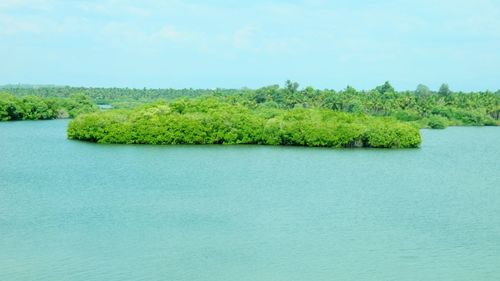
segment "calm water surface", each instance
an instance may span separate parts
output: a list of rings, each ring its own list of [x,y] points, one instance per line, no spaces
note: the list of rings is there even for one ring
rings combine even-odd
[[[445,130],[423,130],[423,147],[411,150],[385,150],[363,149],[346,150],[282,147],[236,146],[131,146],[99,145],[67,140],[65,134],[67,120],[0,123],[0,281],[33,280],[53,281],[64,280],[90,281],[99,280],[209,280],[298,280],[500,280],[500,128],[449,128]]]

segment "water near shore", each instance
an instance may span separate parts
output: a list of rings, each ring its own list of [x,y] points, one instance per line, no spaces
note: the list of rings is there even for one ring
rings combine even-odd
[[[463,127],[422,131],[423,143],[420,149],[392,150],[362,149],[326,149],[295,147],[249,146],[147,146],[101,145],[66,140],[67,120],[0,123],[0,281],[117,280],[217,280],[315,280],[500,280],[500,127]]]

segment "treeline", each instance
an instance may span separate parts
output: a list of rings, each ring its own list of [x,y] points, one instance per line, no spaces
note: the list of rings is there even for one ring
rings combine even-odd
[[[160,99],[171,100],[179,98],[192,98],[224,93],[231,94],[238,92],[238,90],[226,89],[213,90],[207,89],[153,89],[145,88],[141,89],[125,88],[110,88],[88,87],[51,86],[10,85],[0,86],[0,91],[7,92],[18,97],[27,96],[37,96],[45,98],[50,97],[66,98],[76,94],[83,94],[89,97],[98,104],[111,104],[118,103],[123,105],[129,103],[135,104],[149,102]]]
[[[133,109],[110,110],[81,115],[71,121],[68,127],[68,138],[101,143],[146,144],[246,144],[289,145],[327,147],[359,147],[404,148],[417,147],[422,141],[417,127],[386,117],[372,117],[361,113],[353,114],[321,109],[307,109],[303,108],[283,109],[268,107],[249,107],[242,104],[231,104],[219,98],[182,99],[172,102],[158,102]]]
[[[217,97],[230,104],[240,104],[251,108],[258,107],[283,109],[302,108],[331,109],[330,110],[379,116],[390,116],[402,121],[413,122],[420,127],[443,128],[450,125],[500,125],[500,91],[494,92],[485,91],[468,93],[451,91],[447,85],[443,84],[436,92],[423,85],[419,85],[414,91],[396,91],[388,81],[383,84],[367,91],[360,91],[351,87],[338,91],[326,89],[321,90],[310,87],[301,89],[296,82],[287,81],[284,87],[274,85],[257,89],[153,89],[53,87],[42,87],[10,86],[3,89],[17,96],[32,95],[44,97],[66,97],[75,93],[82,93],[89,96],[94,102],[112,104],[117,108],[131,108],[157,99],[174,100],[178,98]]]
[[[98,109],[89,97],[81,94],[74,94],[67,98],[43,98],[36,96],[32,96],[16,97],[10,94],[0,93],[0,121],[29,120],[43,120],[61,118],[70,118],[82,113],[87,113],[95,111]]]
[[[240,104],[242,98],[247,103],[265,107],[288,108],[321,108],[354,113],[361,113],[378,116],[391,116],[401,121],[414,122],[420,127],[443,128],[450,125],[499,125],[500,109],[500,92],[454,93],[444,83],[437,92],[430,91],[426,86],[419,85],[416,91],[396,92],[388,81],[370,91],[358,91],[351,87],[341,91],[327,90],[318,90],[310,87],[300,90],[297,83],[288,81],[283,89],[277,85],[261,88],[239,96],[232,96],[226,98]]]

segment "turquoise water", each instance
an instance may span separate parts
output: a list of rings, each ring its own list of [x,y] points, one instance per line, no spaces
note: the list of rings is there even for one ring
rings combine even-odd
[[[286,147],[240,146],[125,146],[101,145],[65,140],[66,120],[0,123],[0,281],[31,280],[107,280],[261,280],[500,280],[500,128],[453,128],[423,131],[424,143],[420,149],[401,150],[349,149],[344,150]]]

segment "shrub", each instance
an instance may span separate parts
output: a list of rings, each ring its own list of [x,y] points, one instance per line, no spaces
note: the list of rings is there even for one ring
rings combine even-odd
[[[289,110],[281,109],[257,108],[252,110],[243,106],[226,103],[211,99],[200,99],[196,100],[183,100],[170,103],[160,102],[132,109],[112,110],[80,115],[68,125],[68,138],[103,143],[171,144],[250,144],[291,145],[329,147],[350,147],[359,146],[382,147],[417,147],[421,141],[418,129],[390,118],[370,117],[363,114],[352,114],[327,110],[298,108]]]

